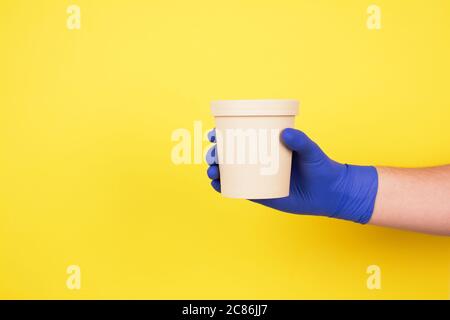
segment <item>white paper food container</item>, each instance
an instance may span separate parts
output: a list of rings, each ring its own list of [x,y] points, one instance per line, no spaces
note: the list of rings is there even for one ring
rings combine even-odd
[[[299,102],[295,100],[223,100],[211,102],[212,113],[215,118],[216,130],[217,154],[219,162],[221,189],[222,195],[226,197],[252,199],[278,198],[289,196],[292,152],[280,142],[280,134],[283,129],[294,126],[294,120],[299,108]]]

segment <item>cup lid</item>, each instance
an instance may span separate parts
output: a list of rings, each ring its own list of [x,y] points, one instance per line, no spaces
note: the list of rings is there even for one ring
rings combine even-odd
[[[213,116],[270,116],[274,115],[285,116],[294,116],[298,114],[299,106],[299,102],[296,100],[287,100],[282,99],[278,100],[220,100],[211,102],[211,109]]]

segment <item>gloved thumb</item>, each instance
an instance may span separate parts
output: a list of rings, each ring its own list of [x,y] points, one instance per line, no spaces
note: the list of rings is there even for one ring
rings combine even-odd
[[[281,138],[284,143],[287,147],[293,151],[298,153],[301,160],[303,161],[312,162],[317,161],[326,156],[317,144],[309,138],[306,134],[301,131],[292,128],[288,128],[283,130],[281,134]]]

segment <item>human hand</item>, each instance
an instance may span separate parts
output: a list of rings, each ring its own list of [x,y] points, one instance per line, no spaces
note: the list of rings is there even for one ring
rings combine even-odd
[[[378,188],[378,176],[376,168],[371,166],[361,166],[341,164],[332,160],[322,151],[320,147],[301,131],[289,128],[280,133],[283,142],[293,153],[289,196],[282,198],[250,200],[257,203],[282,211],[291,213],[324,216],[348,220],[364,224],[368,222],[372,215]],[[207,160],[209,167],[206,173],[211,180],[211,184],[216,191],[220,192],[220,175],[215,145],[208,151]],[[209,140],[215,143],[215,134],[214,130],[209,133]]]

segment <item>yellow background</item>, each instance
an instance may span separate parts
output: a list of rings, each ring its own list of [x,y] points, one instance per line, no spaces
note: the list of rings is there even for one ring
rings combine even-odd
[[[221,198],[209,185],[205,164],[175,166],[171,160],[171,133],[178,128],[193,130],[193,120],[203,121],[205,131],[214,125],[209,110],[209,100],[241,98],[295,98],[303,104],[296,124],[318,142],[333,159],[348,163],[405,166],[439,165],[450,162],[450,1],[375,1],[382,11],[382,30],[369,30],[366,25],[368,1],[225,0],[69,1],[2,1],[0,10],[0,298],[344,298],[449,298],[449,239],[319,218],[284,214],[245,201]],[[382,273],[382,290],[366,289],[367,265],[380,265]],[[73,264],[81,266],[81,291],[66,288],[66,267]],[[68,30],[66,9],[71,3],[81,7],[81,30]]]

